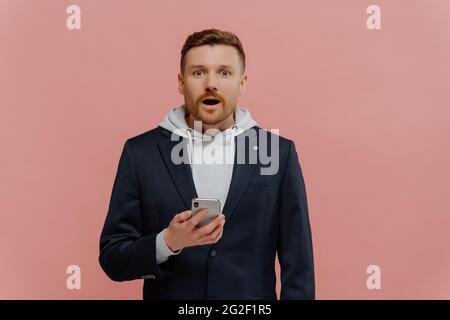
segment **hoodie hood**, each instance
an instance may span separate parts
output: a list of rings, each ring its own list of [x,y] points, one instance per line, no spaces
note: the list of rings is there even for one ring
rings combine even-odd
[[[178,106],[170,109],[168,113],[164,118],[158,125],[180,136],[185,138],[189,138],[189,132],[194,133],[192,128],[189,128],[185,120],[186,112],[184,106]],[[256,121],[251,117],[250,111],[244,108],[237,106],[235,110],[235,124],[231,127],[223,131],[219,135],[230,130],[235,130],[233,137],[238,135],[242,133],[256,125],[257,125]],[[201,139],[201,133],[194,135],[193,139],[196,140]],[[208,139],[208,135],[204,135],[203,140]]]
[[[235,124],[212,137],[206,134],[202,134],[189,127],[188,126],[185,119],[186,113],[184,105],[181,106],[173,107],[159,124],[159,125],[175,134],[187,139],[188,146],[187,147],[190,163],[194,163],[193,154],[194,156],[194,142],[198,143],[202,142],[211,141],[223,142],[223,144],[226,144],[225,149],[230,149],[228,153],[229,158],[225,159],[226,163],[230,163],[234,161],[234,138],[249,129],[257,125],[256,121],[252,118],[250,111],[237,105],[234,113],[235,119]]]

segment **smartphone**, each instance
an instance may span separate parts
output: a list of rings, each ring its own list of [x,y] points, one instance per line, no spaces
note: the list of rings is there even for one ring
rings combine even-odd
[[[191,210],[192,212],[192,216],[193,216],[199,211],[207,207],[208,211],[204,217],[202,218],[197,226],[201,227],[202,226],[206,224],[216,217],[220,215],[221,209],[221,203],[219,199],[209,198],[196,198],[192,199],[192,206]]]

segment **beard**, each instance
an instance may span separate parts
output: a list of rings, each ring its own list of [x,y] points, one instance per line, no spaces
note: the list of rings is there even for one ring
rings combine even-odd
[[[185,104],[186,118],[190,115],[197,121],[202,121],[203,124],[210,125],[216,125],[222,122],[230,116],[234,112],[236,107],[229,104],[227,102],[223,97],[217,94],[207,93],[201,96],[192,103],[188,103],[185,97]],[[201,102],[208,97],[213,97],[221,102],[211,107],[205,105]]]

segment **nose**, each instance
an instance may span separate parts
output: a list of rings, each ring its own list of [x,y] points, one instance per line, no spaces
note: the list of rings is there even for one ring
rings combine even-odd
[[[216,77],[211,75],[209,75],[206,80],[205,85],[205,90],[208,91],[213,91],[213,92],[217,91],[218,87],[218,81]]]

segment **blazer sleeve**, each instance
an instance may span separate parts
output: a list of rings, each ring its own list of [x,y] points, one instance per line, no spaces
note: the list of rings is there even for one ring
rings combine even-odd
[[[311,230],[308,211],[307,199],[304,181],[294,141],[290,141],[287,163],[282,183],[280,198],[281,199],[280,210],[280,225],[278,245],[278,257],[280,264],[281,288],[280,299],[315,299],[315,283],[312,240]]]
[[[127,140],[122,151],[113,187],[108,211],[100,238],[100,249],[99,262],[102,268],[109,278],[115,281],[124,281],[138,279],[163,279],[172,275],[174,270],[173,259],[168,260],[158,265],[156,254],[156,240],[157,234],[142,235],[141,216],[141,194],[133,160],[131,145],[129,140]]]

